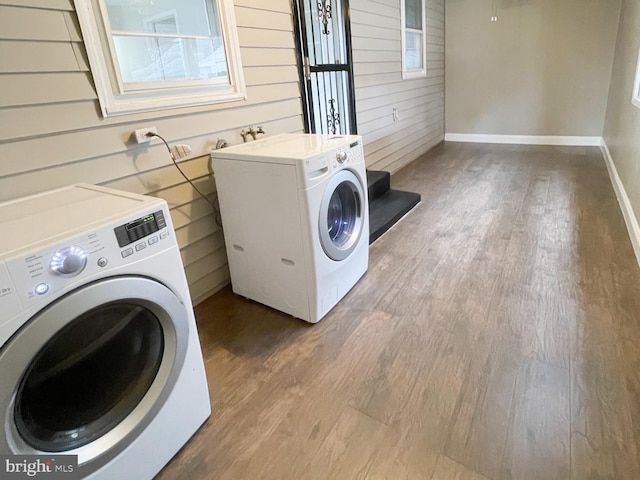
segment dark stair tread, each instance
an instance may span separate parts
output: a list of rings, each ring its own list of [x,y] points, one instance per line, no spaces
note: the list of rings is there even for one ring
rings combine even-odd
[[[367,180],[368,196],[370,201],[371,201],[385,194],[390,188],[390,173],[385,171],[377,171],[367,170]]]
[[[370,232],[369,243],[372,243],[388,230],[414,207],[420,202],[421,196],[417,193],[394,190],[388,190],[385,194],[369,202],[369,220]]]

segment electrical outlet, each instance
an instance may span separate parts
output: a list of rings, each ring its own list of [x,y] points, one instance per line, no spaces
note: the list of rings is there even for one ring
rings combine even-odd
[[[157,129],[154,125],[153,127],[148,127],[137,129],[134,131],[136,141],[138,144],[150,142],[153,137],[147,136],[148,133],[153,133],[157,134]]]

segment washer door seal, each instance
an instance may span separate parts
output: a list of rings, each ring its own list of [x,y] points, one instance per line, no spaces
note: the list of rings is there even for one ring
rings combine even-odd
[[[341,261],[347,258],[357,247],[364,228],[364,213],[363,208],[366,203],[365,193],[359,179],[352,171],[346,169],[338,172],[329,180],[322,199],[319,214],[319,228],[320,242],[324,251],[331,260]]]
[[[190,320],[183,304],[171,290],[159,282],[144,277],[124,276],[103,279],[79,288],[64,296],[30,319],[7,343],[0,352],[0,364],[4,372],[0,379],[0,414],[6,435],[0,437],[0,453],[26,455],[51,453],[77,455],[80,469],[85,475],[105,464],[126,448],[151,421],[166,401],[183,367],[187,348]],[[47,389],[56,408],[48,410]],[[120,392],[109,392],[113,387]]]

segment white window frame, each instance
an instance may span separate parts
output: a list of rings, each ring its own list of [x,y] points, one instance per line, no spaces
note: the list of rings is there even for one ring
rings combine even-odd
[[[106,7],[103,0],[74,0],[75,5],[102,113],[104,117],[162,110],[245,100],[247,97],[243,74],[234,10],[233,0],[212,0],[218,10],[227,64],[229,82],[211,81],[199,79],[176,82],[154,82],[146,88],[135,87],[125,90],[120,72]]]
[[[406,0],[401,0],[401,23],[402,75],[402,79],[409,79],[413,78],[426,77],[427,73],[426,68],[426,0],[421,0],[422,10],[422,29],[420,30],[407,28],[405,11],[406,7]],[[422,36],[422,67],[419,69],[414,68],[408,69],[406,65],[406,31],[420,33]]]
[[[635,77],[633,90],[632,95],[632,104],[640,109],[640,49],[639,49],[637,62],[636,73]]]

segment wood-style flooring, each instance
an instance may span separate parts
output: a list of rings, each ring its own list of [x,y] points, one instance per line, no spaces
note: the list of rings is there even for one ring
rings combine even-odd
[[[394,175],[393,187],[421,193],[423,202],[371,247],[369,272],[324,320],[313,326],[223,290],[196,308],[211,395],[213,416],[161,473],[158,479],[282,480],[315,479],[464,480],[640,480],[640,273],[601,153],[597,148],[488,145],[444,143]]]

